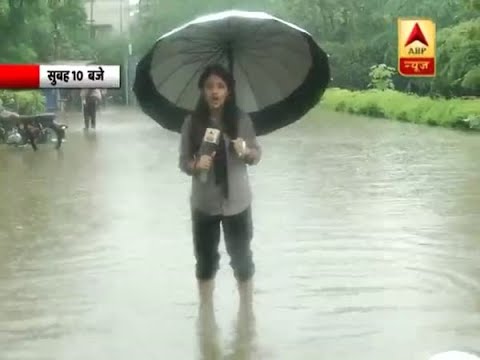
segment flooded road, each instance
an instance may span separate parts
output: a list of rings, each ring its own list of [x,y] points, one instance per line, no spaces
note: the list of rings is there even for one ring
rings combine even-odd
[[[253,246],[257,269],[254,300],[255,322],[237,316],[238,298],[223,243],[222,258],[215,296],[216,332],[213,320],[198,317],[188,206],[189,179],[177,170],[178,135],[166,132],[139,112],[111,108],[100,114],[97,132],[84,135],[79,115],[70,116],[68,140],[60,152],[44,146],[36,154],[29,149],[0,149],[0,360],[35,360],[230,359],[321,360],[426,359],[433,353],[454,349],[480,350],[480,137],[450,130],[323,113],[260,140],[265,152],[261,164],[251,171],[255,198],[254,209],[255,237]]]

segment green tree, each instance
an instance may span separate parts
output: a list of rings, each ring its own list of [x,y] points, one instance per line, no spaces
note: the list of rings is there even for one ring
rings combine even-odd
[[[468,71],[463,78],[461,85],[463,88],[472,92],[472,94],[480,94],[480,66],[478,66]]]
[[[86,18],[82,0],[0,0],[0,62],[22,63],[49,62],[56,59],[76,59],[90,56],[92,52],[85,23]],[[44,100],[40,91],[2,91],[0,95],[6,105],[21,113],[31,113],[42,111],[44,104]]]
[[[11,0],[0,0],[0,33],[2,37],[0,44],[0,61],[24,63],[29,62],[47,62],[57,58],[73,59],[90,55],[91,51],[88,41],[86,25],[86,15],[81,1],[73,0],[41,0],[33,1]]]
[[[394,84],[392,80],[392,76],[396,73],[396,69],[385,64],[381,64],[377,65],[371,66],[369,75],[371,80],[368,86],[372,88],[384,91],[388,89],[394,89]]]
[[[404,78],[396,75],[391,78],[398,89],[413,91],[422,94],[437,94],[455,96],[466,94],[478,94],[476,83],[477,75],[476,67],[480,62],[478,58],[480,36],[478,32],[478,23],[480,16],[480,0],[448,0],[441,2],[434,0],[361,0],[357,1],[337,0],[271,0],[270,4],[277,9],[278,13],[309,31],[329,54],[333,77],[333,86],[354,89],[365,89],[370,82],[369,67],[382,63],[394,68],[397,64],[397,18],[409,16],[430,17],[436,22],[438,34],[438,76],[434,79],[418,79]]]
[[[329,55],[334,86],[350,89],[367,89],[371,83],[374,87],[393,86],[398,90],[434,95],[450,96],[479,95],[478,85],[479,42],[478,24],[480,16],[480,0],[446,0],[442,2],[435,0],[311,0],[213,0],[206,2],[191,0],[178,1],[172,0],[141,0],[139,17],[132,30],[133,50],[138,55],[143,55],[160,35],[199,15],[233,8],[266,11],[298,25],[308,30]],[[418,79],[401,77],[395,72],[389,71],[388,81],[372,79],[371,67],[384,63],[387,69],[397,68],[397,18],[406,16],[430,17],[436,22],[438,34],[437,49],[437,77]],[[125,41],[117,39],[109,41],[109,45],[99,45],[98,54],[103,58],[115,59],[121,51],[117,48],[126,49]],[[382,70],[375,67],[375,72]]]
[[[480,18],[463,22],[458,25],[443,29],[438,34],[438,72],[437,77],[433,83],[432,89],[444,95],[462,95],[479,94],[478,89],[480,85],[478,82],[478,70],[480,62]]]
[[[53,31],[52,31],[54,46],[54,57],[64,59],[75,59],[88,57],[92,55],[92,47],[90,42],[89,31],[86,23],[87,17],[82,1],[74,0],[48,0],[51,20],[53,25]]]

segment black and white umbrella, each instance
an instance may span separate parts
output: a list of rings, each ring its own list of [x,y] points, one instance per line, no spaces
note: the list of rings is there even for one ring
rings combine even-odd
[[[327,54],[319,47],[308,32],[294,25],[266,13],[231,10],[200,17],[160,37],[151,49],[137,64],[134,92],[143,111],[166,129],[179,132],[185,117],[195,108],[200,93],[197,84],[200,75],[207,64],[222,63],[233,72],[238,106],[250,115],[258,135],[263,135],[290,124],[299,119],[315,106],[323,94],[330,80],[330,72]]]

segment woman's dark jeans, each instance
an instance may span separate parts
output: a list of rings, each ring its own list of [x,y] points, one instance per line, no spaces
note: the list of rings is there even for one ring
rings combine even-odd
[[[196,210],[192,210],[192,225],[194,249],[196,261],[196,277],[200,280],[205,280],[212,279],[215,275],[219,267],[220,256],[218,249],[220,238],[220,224],[222,225],[226,247],[226,249],[230,257],[230,265],[233,269],[235,278],[239,281],[245,281],[250,279],[254,275],[255,267],[253,260],[253,255],[250,246],[253,235],[253,229],[251,207],[238,214],[231,216],[212,216]]]

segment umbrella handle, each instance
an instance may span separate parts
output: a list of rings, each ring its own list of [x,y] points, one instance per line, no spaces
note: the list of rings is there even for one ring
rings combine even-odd
[[[203,170],[199,175],[199,179],[202,183],[206,183],[208,179],[208,171]]]
[[[241,151],[237,151],[237,153],[238,157],[242,158],[244,155],[246,151],[247,145],[246,147],[246,143],[243,139],[241,146],[242,144],[242,148]]]

